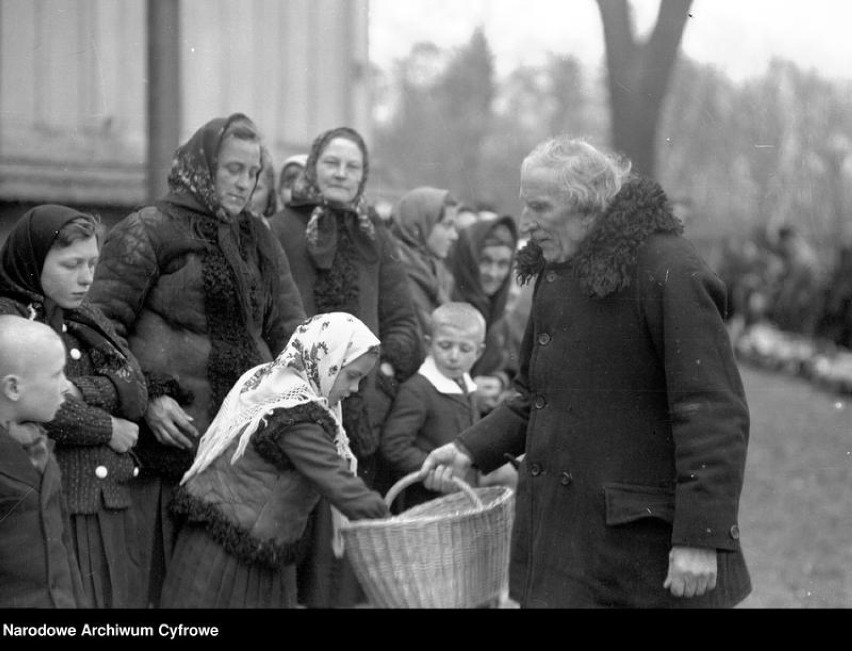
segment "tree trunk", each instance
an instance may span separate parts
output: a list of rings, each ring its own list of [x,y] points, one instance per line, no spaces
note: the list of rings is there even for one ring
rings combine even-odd
[[[613,148],[631,159],[636,171],[648,176],[654,176],[656,171],[656,141],[658,125],[667,88],[673,71],[692,0],[661,0],[656,24],[649,38],[644,42],[637,41],[627,0],[597,0],[603,24],[608,71],[608,84],[610,95],[612,142]]]

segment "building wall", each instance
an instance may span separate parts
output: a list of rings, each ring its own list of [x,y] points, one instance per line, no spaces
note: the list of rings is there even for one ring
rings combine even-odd
[[[146,0],[0,0],[0,220],[36,203],[52,202],[122,211],[146,202],[147,120],[146,110],[147,70]],[[180,0],[181,142],[209,118],[243,111],[258,123],[276,160],[307,150],[313,138],[324,129],[346,124],[370,136],[370,105],[367,34],[368,0]]]

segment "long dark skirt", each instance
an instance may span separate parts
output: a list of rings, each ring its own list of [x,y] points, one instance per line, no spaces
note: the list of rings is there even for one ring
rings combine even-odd
[[[306,557],[298,566],[298,598],[301,605],[308,608],[349,608],[364,604],[368,601],[347,558],[336,558],[331,545],[333,527],[330,506],[327,500],[321,499],[312,513],[311,546]]]
[[[168,511],[168,506],[176,490],[175,484],[154,476],[139,478],[129,485],[132,500],[136,518],[136,532],[140,553],[140,563],[143,577],[140,589],[145,602],[142,607],[155,608],[159,606],[160,595],[168,564],[173,551],[177,534],[177,526]]]
[[[348,559],[335,557],[331,543],[333,530],[330,504],[324,497],[318,503],[311,515],[310,547],[306,556],[297,566],[297,578],[299,603],[308,608],[352,608],[365,605],[369,602]],[[358,474],[369,487],[383,494],[386,490],[387,478],[387,467],[381,463],[377,454],[364,460],[359,460]]]
[[[133,509],[112,510],[104,509],[95,514],[71,514],[71,535],[80,570],[83,589],[94,608],[139,608],[145,605],[141,590],[143,579],[138,546],[135,516]]]
[[[204,528],[194,525],[188,525],[181,528],[162,590],[161,608],[297,608],[295,566],[291,565],[277,570],[257,564],[246,563],[228,552],[208,535]]]

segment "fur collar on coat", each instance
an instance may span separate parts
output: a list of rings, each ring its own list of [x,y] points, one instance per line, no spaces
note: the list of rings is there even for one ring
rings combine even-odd
[[[567,262],[582,287],[590,296],[600,298],[610,295],[629,286],[635,269],[638,250],[651,234],[663,232],[681,235],[684,229],[682,221],[672,213],[665,192],[656,182],[646,178],[636,177],[626,183],[613,199],[607,209],[597,220],[572,259]],[[546,268],[542,261],[531,259],[535,256],[528,251],[522,251],[518,257],[518,275],[522,282]]]

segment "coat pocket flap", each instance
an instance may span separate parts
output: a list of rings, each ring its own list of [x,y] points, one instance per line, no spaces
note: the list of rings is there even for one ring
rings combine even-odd
[[[646,518],[656,518],[673,525],[675,506],[675,495],[672,489],[660,487],[630,484],[606,484],[604,488],[607,525],[616,525],[623,524]]]

